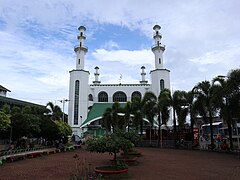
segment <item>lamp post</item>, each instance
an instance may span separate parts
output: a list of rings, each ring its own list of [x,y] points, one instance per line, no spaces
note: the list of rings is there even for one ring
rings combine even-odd
[[[63,111],[62,120],[64,123],[64,114],[65,116],[64,110],[65,106],[65,102],[68,102],[70,100],[63,98],[64,99],[59,101],[63,104],[63,109],[62,107]]]

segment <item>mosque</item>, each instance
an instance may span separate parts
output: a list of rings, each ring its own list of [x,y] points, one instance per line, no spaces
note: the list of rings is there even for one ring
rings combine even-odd
[[[95,66],[94,80],[91,84],[89,81],[90,72],[84,68],[85,56],[89,49],[84,45],[86,37],[85,34],[86,29],[83,25],[78,28],[79,32],[78,38],[78,46],[75,47],[74,50],[76,54],[76,68],[70,71],[69,97],[68,116],[68,122],[72,129],[74,134],[79,136],[83,136],[83,133],[91,128],[93,134],[96,135],[102,132],[102,128],[98,123],[107,107],[111,107],[114,102],[117,101],[123,103],[131,100],[132,97],[137,96],[141,98],[144,96],[145,92],[150,91],[157,95],[165,88],[170,89],[170,70],[164,68],[163,63],[163,53],[165,50],[165,46],[161,42],[162,36],[160,32],[161,27],[158,25],[153,26],[153,34],[154,44],[151,49],[154,55],[155,67],[154,69],[150,71],[151,83],[150,83],[145,79],[146,73],[144,65],[141,67],[140,74],[141,79],[138,84],[121,84],[123,83],[115,84],[106,84],[102,83],[99,79],[99,67]]]

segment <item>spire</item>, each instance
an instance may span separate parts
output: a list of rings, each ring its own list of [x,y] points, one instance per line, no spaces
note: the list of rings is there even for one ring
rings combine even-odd
[[[93,80],[93,84],[96,85],[100,84],[102,82],[98,80],[99,74],[98,72],[99,68],[97,65],[95,68],[95,74],[94,72],[95,80],[94,82]]]
[[[155,25],[153,28],[154,32],[153,34],[153,38],[155,43],[152,47],[152,52],[154,53],[155,57],[155,69],[163,69],[163,53],[165,50],[165,45],[161,44],[162,35],[161,35],[160,31],[161,27],[159,25]]]
[[[141,73],[142,79],[140,82],[140,84],[147,84],[147,82],[149,81],[145,80],[145,75],[146,75],[145,71],[145,67],[143,66],[141,67],[142,71]]]
[[[84,47],[84,41],[86,38],[85,34],[86,28],[83,26],[81,26],[78,28],[79,32],[79,36],[77,38],[79,42],[80,43],[76,46],[75,46],[74,50],[77,55],[76,62],[76,69],[84,69],[84,64],[85,54],[87,53],[88,49],[85,45]]]

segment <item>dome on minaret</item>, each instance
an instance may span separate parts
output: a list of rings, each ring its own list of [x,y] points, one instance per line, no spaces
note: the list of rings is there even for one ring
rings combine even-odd
[[[156,24],[153,28],[153,30],[160,30],[161,28],[161,26],[157,25]]]
[[[80,26],[78,29],[78,30],[82,30],[86,31],[86,28],[84,26]]]

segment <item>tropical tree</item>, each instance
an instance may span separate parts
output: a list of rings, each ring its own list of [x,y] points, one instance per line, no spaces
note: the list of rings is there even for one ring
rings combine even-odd
[[[72,130],[70,126],[65,122],[61,121],[55,121],[56,124],[58,128],[59,136],[63,136],[66,137],[71,135],[72,134]]]
[[[125,113],[124,118],[125,126],[127,126],[127,130],[129,133],[130,122],[131,116],[130,118],[131,112],[131,102],[127,102],[126,106],[124,108],[124,115]]]
[[[10,121],[11,123],[10,119],[10,116],[4,113],[5,112],[0,112],[0,132],[6,130],[10,127]]]
[[[191,139],[193,144],[194,142],[194,125],[196,121],[196,106],[194,102],[194,93],[192,91],[188,91],[186,95],[186,99],[187,103],[189,112],[188,110],[188,112],[190,115],[190,122],[191,134]]]
[[[63,115],[63,113],[61,109],[58,105],[54,105],[52,102],[48,102],[46,106],[49,111],[48,114],[50,114],[52,118],[52,120],[61,120]]]
[[[220,110],[220,117],[222,117],[224,122],[227,124],[230,144],[230,149],[233,149],[232,130],[232,128],[235,124],[233,120],[234,117],[237,118],[239,117],[239,89],[238,87],[240,83],[238,85],[237,82],[237,74],[240,78],[240,70],[234,70],[230,72],[229,76],[223,77],[225,76],[219,76],[213,79],[213,85],[215,88],[215,92],[218,96],[217,101],[217,106]]]
[[[123,128],[122,124],[123,126],[124,122],[122,122],[120,117],[119,117],[118,113],[122,112],[122,110],[120,106],[119,102],[114,102],[114,104],[112,106],[112,122],[113,132],[115,132],[115,130],[121,129]]]
[[[102,127],[104,127],[106,130],[107,134],[109,134],[111,131],[113,118],[112,115],[112,108],[107,108],[104,113],[101,122],[100,120]]]
[[[171,97],[171,93],[169,89],[163,89],[160,94],[158,98],[159,115],[158,116],[158,147],[160,143],[160,135],[161,127],[164,123],[165,125],[169,119],[170,115],[170,108],[172,100]]]
[[[143,131],[143,117],[142,106],[143,108],[142,103],[140,97],[133,97],[131,104],[131,106],[132,114],[134,115],[133,120],[133,124],[136,129],[137,132],[139,128],[140,126],[140,133],[142,137]]]
[[[216,107],[214,104],[216,103],[214,102],[216,99],[216,94],[214,93],[214,89],[210,83],[209,81],[202,81],[195,86],[192,91],[194,94],[194,95],[196,102],[196,108],[200,116],[201,114],[204,116],[209,120],[210,128],[210,135],[212,149],[214,147],[213,130],[213,117],[216,113]]]
[[[107,108],[104,113],[101,121],[100,122],[103,127],[105,127],[108,134],[112,131],[111,130],[114,132],[119,129],[124,129],[124,124],[125,124],[122,118],[119,117],[119,113],[123,112],[122,108],[120,106],[119,102],[114,102],[114,103],[111,108]]]
[[[178,136],[177,125],[177,121],[178,119],[178,124],[180,129],[182,129],[186,121],[186,119],[188,112],[187,105],[186,94],[188,94],[184,91],[177,90],[173,92],[172,98],[173,116],[174,134],[174,143],[176,146],[176,140]],[[177,119],[176,121],[176,117],[177,115]]]
[[[152,128],[154,124],[154,118],[158,113],[159,109],[158,108],[157,99],[156,95],[152,92],[146,92],[144,96],[142,102],[143,100],[143,113],[147,118],[149,122],[150,126],[150,145],[151,143],[151,139],[152,133],[151,135]]]

